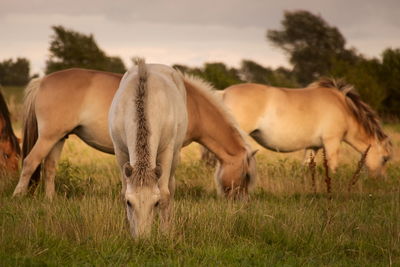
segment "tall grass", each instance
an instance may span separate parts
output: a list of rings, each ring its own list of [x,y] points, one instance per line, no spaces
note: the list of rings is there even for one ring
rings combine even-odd
[[[376,265],[386,266],[400,264],[400,181],[400,168],[397,162],[390,164],[388,177],[383,180],[369,179],[364,170],[352,193],[348,193],[347,187],[357,163],[341,165],[337,174],[332,175],[332,199],[326,194],[323,166],[319,163],[316,168],[316,194],[313,189],[310,173],[295,157],[287,158],[273,157],[267,151],[257,156],[259,171],[259,185],[248,202],[230,202],[216,196],[213,180],[213,171],[197,160],[197,148],[192,146],[183,152],[181,164],[176,173],[177,189],[174,205],[174,222],[167,234],[160,232],[156,222],[151,238],[147,240],[133,241],[130,237],[125,218],[124,209],[119,197],[120,187],[119,174],[113,157],[92,150],[74,138],[70,138],[58,169],[57,181],[57,196],[53,202],[45,201],[42,187],[32,196],[16,200],[10,197],[17,181],[17,176],[0,179],[0,262],[2,266],[83,265],[110,266],[131,265],[231,265],[314,265],[353,266]]]
[[[341,164],[336,174],[332,174],[332,195],[327,196],[322,155],[317,156],[317,160],[314,191],[310,170],[301,164],[302,153],[284,154],[269,152],[263,149],[257,154],[258,170],[258,185],[248,202],[231,202],[217,197],[212,170],[199,161],[198,147],[190,146],[183,150],[181,163],[176,173],[177,187],[174,204],[174,219],[168,233],[160,232],[156,221],[151,239],[135,241],[130,237],[120,196],[119,171],[116,166],[114,157],[95,151],[73,137],[68,138],[58,169],[56,180],[57,197],[51,203],[44,198],[43,185],[33,195],[20,199],[12,199],[11,196],[18,179],[17,174],[0,178],[0,266],[150,266],[159,265],[188,266],[192,265],[237,266],[250,265],[273,266],[400,266],[400,149],[400,131],[398,126],[388,126],[388,131],[393,140],[395,151],[394,160],[389,164],[388,175],[385,179],[369,179],[365,170],[361,170],[359,180],[349,193],[347,187],[356,169],[359,156],[346,146],[342,148]],[[19,104],[10,107],[12,113],[18,114]]]

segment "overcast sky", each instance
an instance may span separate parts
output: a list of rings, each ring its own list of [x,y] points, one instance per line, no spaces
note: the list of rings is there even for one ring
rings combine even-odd
[[[92,33],[100,46],[109,55],[122,57],[127,66],[130,66],[130,58],[134,56],[143,56],[150,62],[169,64],[179,63],[194,66],[200,66],[205,62],[221,61],[231,66],[239,66],[241,59],[251,59],[263,65],[274,67],[281,65],[288,66],[287,59],[280,49],[272,47],[265,37],[266,29],[280,29],[284,10],[292,11],[302,9],[321,15],[329,24],[337,27],[346,38],[348,47],[354,47],[360,52],[369,57],[378,57],[386,47],[400,47],[400,0],[287,0],[274,1],[260,0],[148,0],[144,1],[128,0],[79,0],[0,0],[0,61],[8,58],[25,57],[31,61],[32,72],[42,73],[48,56],[49,41],[52,34],[51,25],[60,25],[87,34]]]

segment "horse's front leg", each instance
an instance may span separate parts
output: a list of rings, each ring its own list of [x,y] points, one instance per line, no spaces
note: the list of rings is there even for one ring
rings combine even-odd
[[[126,181],[125,178],[123,171],[123,167],[126,162],[129,162],[129,155],[124,152],[116,148],[115,149],[115,153],[118,164],[120,168],[121,185],[122,185],[120,196],[123,203],[125,203]]]
[[[159,206],[160,210],[161,226],[164,231],[168,229],[171,221],[172,200],[174,192],[174,188],[175,184],[174,179],[173,172],[175,169],[175,164],[176,160],[174,154],[174,150],[173,146],[169,146],[159,157],[159,162],[161,169],[161,175],[158,182],[159,187],[160,191],[160,202]]]
[[[328,138],[330,139],[325,139],[323,140],[324,144],[325,154],[328,166],[333,173],[335,173],[338,165],[338,156],[340,143],[340,139],[334,138]]]

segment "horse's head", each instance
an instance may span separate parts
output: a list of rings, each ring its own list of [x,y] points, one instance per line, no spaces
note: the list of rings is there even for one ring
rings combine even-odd
[[[15,148],[15,144],[8,138],[1,138],[0,141],[0,169],[2,169],[6,171],[18,171],[18,164],[20,156],[19,151],[19,150]],[[18,146],[18,142],[16,145]]]
[[[255,155],[257,151],[252,151],[249,149],[247,149],[245,154],[239,157],[234,158],[231,162],[218,162],[216,169],[215,176],[216,181],[219,186],[218,191],[219,193],[224,195],[229,198],[235,198],[246,197],[251,186],[255,184],[256,178],[256,164]]]
[[[158,207],[160,202],[160,192],[157,181],[157,177],[159,177],[158,171],[154,170],[150,171],[147,175],[149,177],[138,177],[134,170],[129,163],[126,163],[123,168],[123,172],[125,177],[126,183],[125,202],[127,214],[127,218],[129,222],[131,234],[134,238],[141,237],[147,237],[150,233],[155,211]]]
[[[392,144],[389,138],[385,137],[384,139],[380,141],[377,139],[373,140],[367,155],[366,160],[366,165],[373,176],[386,176],[386,168],[385,164],[391,159],[392,155]]]

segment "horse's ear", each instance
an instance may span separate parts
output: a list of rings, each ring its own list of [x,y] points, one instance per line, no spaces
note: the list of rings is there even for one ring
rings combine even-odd
[[[131,177],[133,172],[133,168],[131,166],[129,162],[126,162],[123,167],[123,171],[125,176],[125,178],[127,178]]]
[[[260,149],[255,149],[257,150],[254,150],[251,152],[251,156],[254,157],[255,155],[259,150]]]

